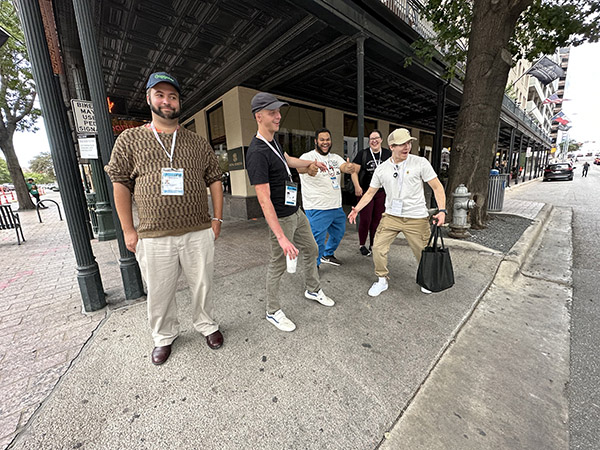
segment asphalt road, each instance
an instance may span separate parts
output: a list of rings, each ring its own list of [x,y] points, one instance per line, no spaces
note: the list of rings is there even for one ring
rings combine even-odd
[[[593,157],[578,160],[574,181],[534,182],[521,190],[515,190],[512,198],[550,203],[556,206],[571,207],[573,211],[573,300],[571,310],[571,372],[568,390],[569,402],[569,415],[570,449],[597,450],[600,446],[600,346],[600,264],[599,230],[600,214],[599,202],[600,194],[600,166],[592,165]],[[587,178],[582,178],[582,167],[585,160],[591,163]],[[547,264],[554,264],[550,259]]]

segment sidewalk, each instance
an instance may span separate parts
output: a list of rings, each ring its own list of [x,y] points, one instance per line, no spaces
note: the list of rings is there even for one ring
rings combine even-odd
[[[0,284],[0,397],[0,449],[8,445],[18,435],[10,448],[376,448],[408,407],[419,399],[420,391],[488,291],[503,258],[501,253],[458,242],[451,245],[457,285],[447,292],[425,296],[413,281],[417,263],[402,239],[390,250],[391,288],[374,300],[365,294],[374,279],[371,259],[358,255],[356,232],[350,227],[336,255],[346,263],[340,267],[322,267],[321,274],[324,291],[338,303],[334,308],[324,308],[303,298],[301,276],[285,275],[282,286],[284,309],[299,327],[293,334],[281,333],[264,320],[265,266],[268,259],[267,226],[263,220],[226,223],[217,244],[214,294],[217,300],[217,316],[226,339],[223,349],[211,351],[190,325],[188,288],[177,293],[183,332],[174,345],[173,355],[164,366],[155,367],[148,361],[152,345],[143,302],[87,315],[80,314],[81,304],[74,271],[75,264],[65,224],[45,217],[40,225],[34,213],[22,213],[26,243],[19,247],[3,233],[0,245],[6,260]],[[124,305],[115,242],[95,242],[94,248],[111,305]],[[539,204],[526,207],[522,213],[530,214]],[[507,198],[505,208],[518,207]]]

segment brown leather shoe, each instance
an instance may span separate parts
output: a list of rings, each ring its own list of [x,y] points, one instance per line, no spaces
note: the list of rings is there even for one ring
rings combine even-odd
[[[156,347],[153,349],[152,356],[152,363],[156,365],[160,365],[164,363],[169,357],[171,353],[171,345],[165,345],[167,346]]]
[[[218,330],[213,333],[205,337],[208,345],[211,349],[215,350],[219,348],[223,345],[224,339],[222,333]]]

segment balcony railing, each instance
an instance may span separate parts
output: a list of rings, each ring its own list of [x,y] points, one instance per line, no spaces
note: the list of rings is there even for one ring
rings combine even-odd
[[[516,105],[515,102],[506,95],[504,95],[503,100],[503,107],[512,113],[523,122],[528,125],[531,129],[536,130],[540,135],[544,136],[548,139],[547,133],[533,120],[525,114],[525,112]]]
[[[420,13],[425,6],[417,0],[379,0],[386,6],[422,36],[426,38],[435,38],[436,36],[430,23],[420,18]]]

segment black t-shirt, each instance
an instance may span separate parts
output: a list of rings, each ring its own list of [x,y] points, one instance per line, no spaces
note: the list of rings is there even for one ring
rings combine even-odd
[[[270,183],[271,200],[278,217],[287,217],[297,212],[298,206],[291,206],[285,205],[285,183],[290,180],[284,163],[264,141],[254,136],[250,144],[246,157],[246,167],[251,185]],[[269,143],[281,154],[282,158],[285,158],[278,144],[274,140]]]
[[[382,147],[379,153],[373,153],[375,160],[371,154],[370,148],[366,148],[359,152],[352,162],[361,166],[359,174],[359,184],[365,193],[368,189],[374,172],[378,165],[391,157],[391,151]]]

